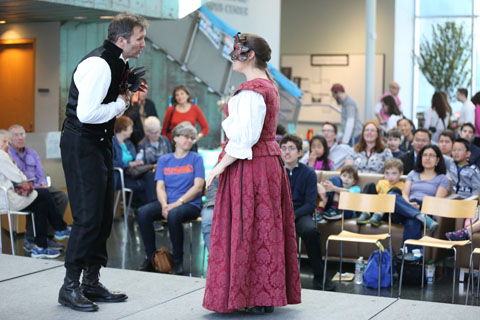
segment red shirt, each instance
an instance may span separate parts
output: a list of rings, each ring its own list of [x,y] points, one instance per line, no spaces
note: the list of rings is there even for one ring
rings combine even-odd
[[[173,110],[173,105],[168,108],[163,122],[162,135],[167,136],[170,141],[172,140],[172,132],[176,125],[180,123],[185,121],[189,121],[195,127],[198,121],[202,129],[201,132],[205,137],[209,131],[209,126],[204,115],[199,106],[191,104],[190,110],[184,113],[180,112],[176,109],[171,118],[171,114]],[[170,129],[171,132],[167,133],[167,125]]]

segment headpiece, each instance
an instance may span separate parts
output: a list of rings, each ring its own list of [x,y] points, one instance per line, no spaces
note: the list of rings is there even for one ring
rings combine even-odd
[[[239,32],[235,35],[234,40],[234,46],[233,50],[230,54],[231,60],[233,61],[237,60],[243,62],[247,60],[247,53],[251,50],[247,45],[247,39],[246,35],[243,35]]]

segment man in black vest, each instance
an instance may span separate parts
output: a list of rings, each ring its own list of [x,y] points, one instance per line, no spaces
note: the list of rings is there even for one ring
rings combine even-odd
[[[127,299],[127,294],[111,292],[99,282],[99,272],[101,265],[105,267],[108,259],[106,242],[111,230],[113,219],[113,201],[114,187],[112,151],[113,128],[116,117],[124,112],[128,105],[130,92],[121,91],[120,86],[123,81],[125,72],[129,68],[127,59],[138,57],[145,46],[145,36],[148,23],[143,17],[127,13],[116,15],[108,27],[108,38],[101,47],[94,50],[80,61],[73,73],[66,110],[66,117],[63,127],[60,145],[63,165],[71,208],[74,221],[65,258],[66,277],[59,293],[59,303],[79,311],[97,311],[99,306],[94,302],[121,302]],[[83,278],[80,286],[80,277],[83,270]]]

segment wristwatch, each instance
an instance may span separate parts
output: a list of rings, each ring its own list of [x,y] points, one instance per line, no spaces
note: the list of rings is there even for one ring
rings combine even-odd
[[[177,199],[180,201],[182,205],[186,203],[185,202],[182,198]]]

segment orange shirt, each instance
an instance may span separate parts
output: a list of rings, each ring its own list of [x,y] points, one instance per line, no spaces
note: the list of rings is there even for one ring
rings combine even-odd
[[[172,135],[171,131],[180,123],[185,121],[189,121],[195,127],[198,121],[202,129],[201,132],[205,137],[209,131],[209,126],[203,113],[198,105],[191,104],[190,110],[184,113],[180,112],[176,109],[171,118],[171,114],[173,110],[173,105],[168,108],[163,122],[162,135],[167,136],[170,141],[172,140]],[[167,125],[170,129],[171,132],[167,133]]]

